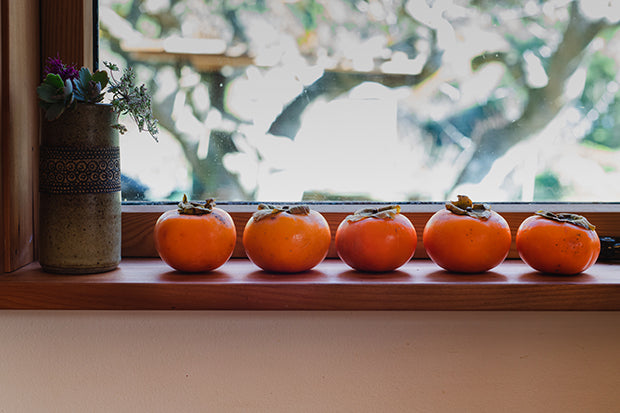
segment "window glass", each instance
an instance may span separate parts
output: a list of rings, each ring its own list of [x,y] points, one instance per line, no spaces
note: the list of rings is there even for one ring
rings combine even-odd
[[[260,0],[250,1],[156,0],[99,0],[100,59],[131,67],[153,93],[154,108],[162,132],[158,143],[132,130],[121,138],[124,200],[177,201],[184,192],[194,199],[285,201],[316,200],[441,201],[461,193],[486,201],[620,201],[620,56],[620,1],[360,0]]]

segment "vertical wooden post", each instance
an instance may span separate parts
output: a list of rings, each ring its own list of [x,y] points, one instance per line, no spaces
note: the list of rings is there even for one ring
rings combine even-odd
[[[38,0],[24,0],[20,1],[0,0],[1,20],[1,39],[2,45],[0,59],[2,102],[0,134],[1,152],[2,222],[3,271],[12,271],[32,261],[34,257],[35,229],[35,189],[37,172],[36,155],[38,148],[39,113],[35,90],[40,80],[39,17],[39,7]]]
[[[94,27],[93,16],[94,7],[93,0],[40,0],[41,10],[41,54],[43,66],[47,57],[58,55],[66,64],[74,64],[80,67],[84,66],[93,69],[94,65],[93,46]]]
[[[5,251],[5,240],[6,242],[4,227],[4,210],[5,206],[4,201],[4,188],[3,184],[4,178],[4,165],[2,153],[5,153],[4,142],[4,134],[2,125],[5,124],[1,114],[5,112],[5,97],[2,78],[3,79],[4,46],[3,42],[4,38],[3,34],[5,25],[4,20],[4,12],[5,2],[0,0],[0,211],[2,212],[0,215],[0,275],[5,271],[4,259]]]

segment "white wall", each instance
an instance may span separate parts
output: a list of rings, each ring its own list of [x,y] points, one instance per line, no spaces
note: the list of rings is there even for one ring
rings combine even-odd
[[[0,412],[367,412],[510,412],[605,412],[620,411],[620,313],[458,312],[125,312],[1,311],[0,316]]]

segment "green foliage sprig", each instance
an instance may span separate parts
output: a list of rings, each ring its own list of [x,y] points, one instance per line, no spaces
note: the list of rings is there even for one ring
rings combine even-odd
[[[140,131],[148,131],[156,141],[159,132],[157,122],[152,113],[151,97],[145,85],[135,86],[135,74],[131,68],[126,68],[120,78],[116,79],[111,73],[119,71],[118,65],[108,62],[103,62],[111,74],[103,70],[98,70],[93,73],[87,68],[82,68],[78,71],[74,66],[66,65],[58,58],[48,58],[45,77],[41,85],[37,88],[40,104],[45,110],[45,116],[47,120],[58,119],[65,110],[71,110],[77,102],[90,103],[98,103],[104,100],[106,89],[112,96],[110,102],[114,111],[119,115],[129,115],[136,123]],[[127,128],[119,123],[112,126],[122,134],[126,132]]]
[[[119,114],[125,114],[130,115],[137,125],[140,131],[148,131],[155,140],[157,140],[158,129],[157,122],[152,113],[151,97],[145,85],[135,86],[135,74],[132,68],[128,67],[123,72],[122,76],[118,80],[111,74],[108,90],[112,95],[111,103],[114,111]],[[109,69],[111,73],[119,70],[116,64],[108,62],[104,62],[105,66]],[[120,133],[125,133],[127,130],[125,126],[121,124],[113,125],[118,129]]]

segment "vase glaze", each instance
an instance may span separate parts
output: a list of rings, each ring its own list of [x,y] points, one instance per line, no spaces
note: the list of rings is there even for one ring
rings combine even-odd
[[[41,130],[40,163],[39,252],[39,261],[43,270],[51,273],[82,274],[105,272],[117,268],[121,257],[121,188],[120,155],[118,131],[111,127],[115,122],[116,116],[110,105],[78,103],[75,108],[67,110],[55,121],[43,120]]]

